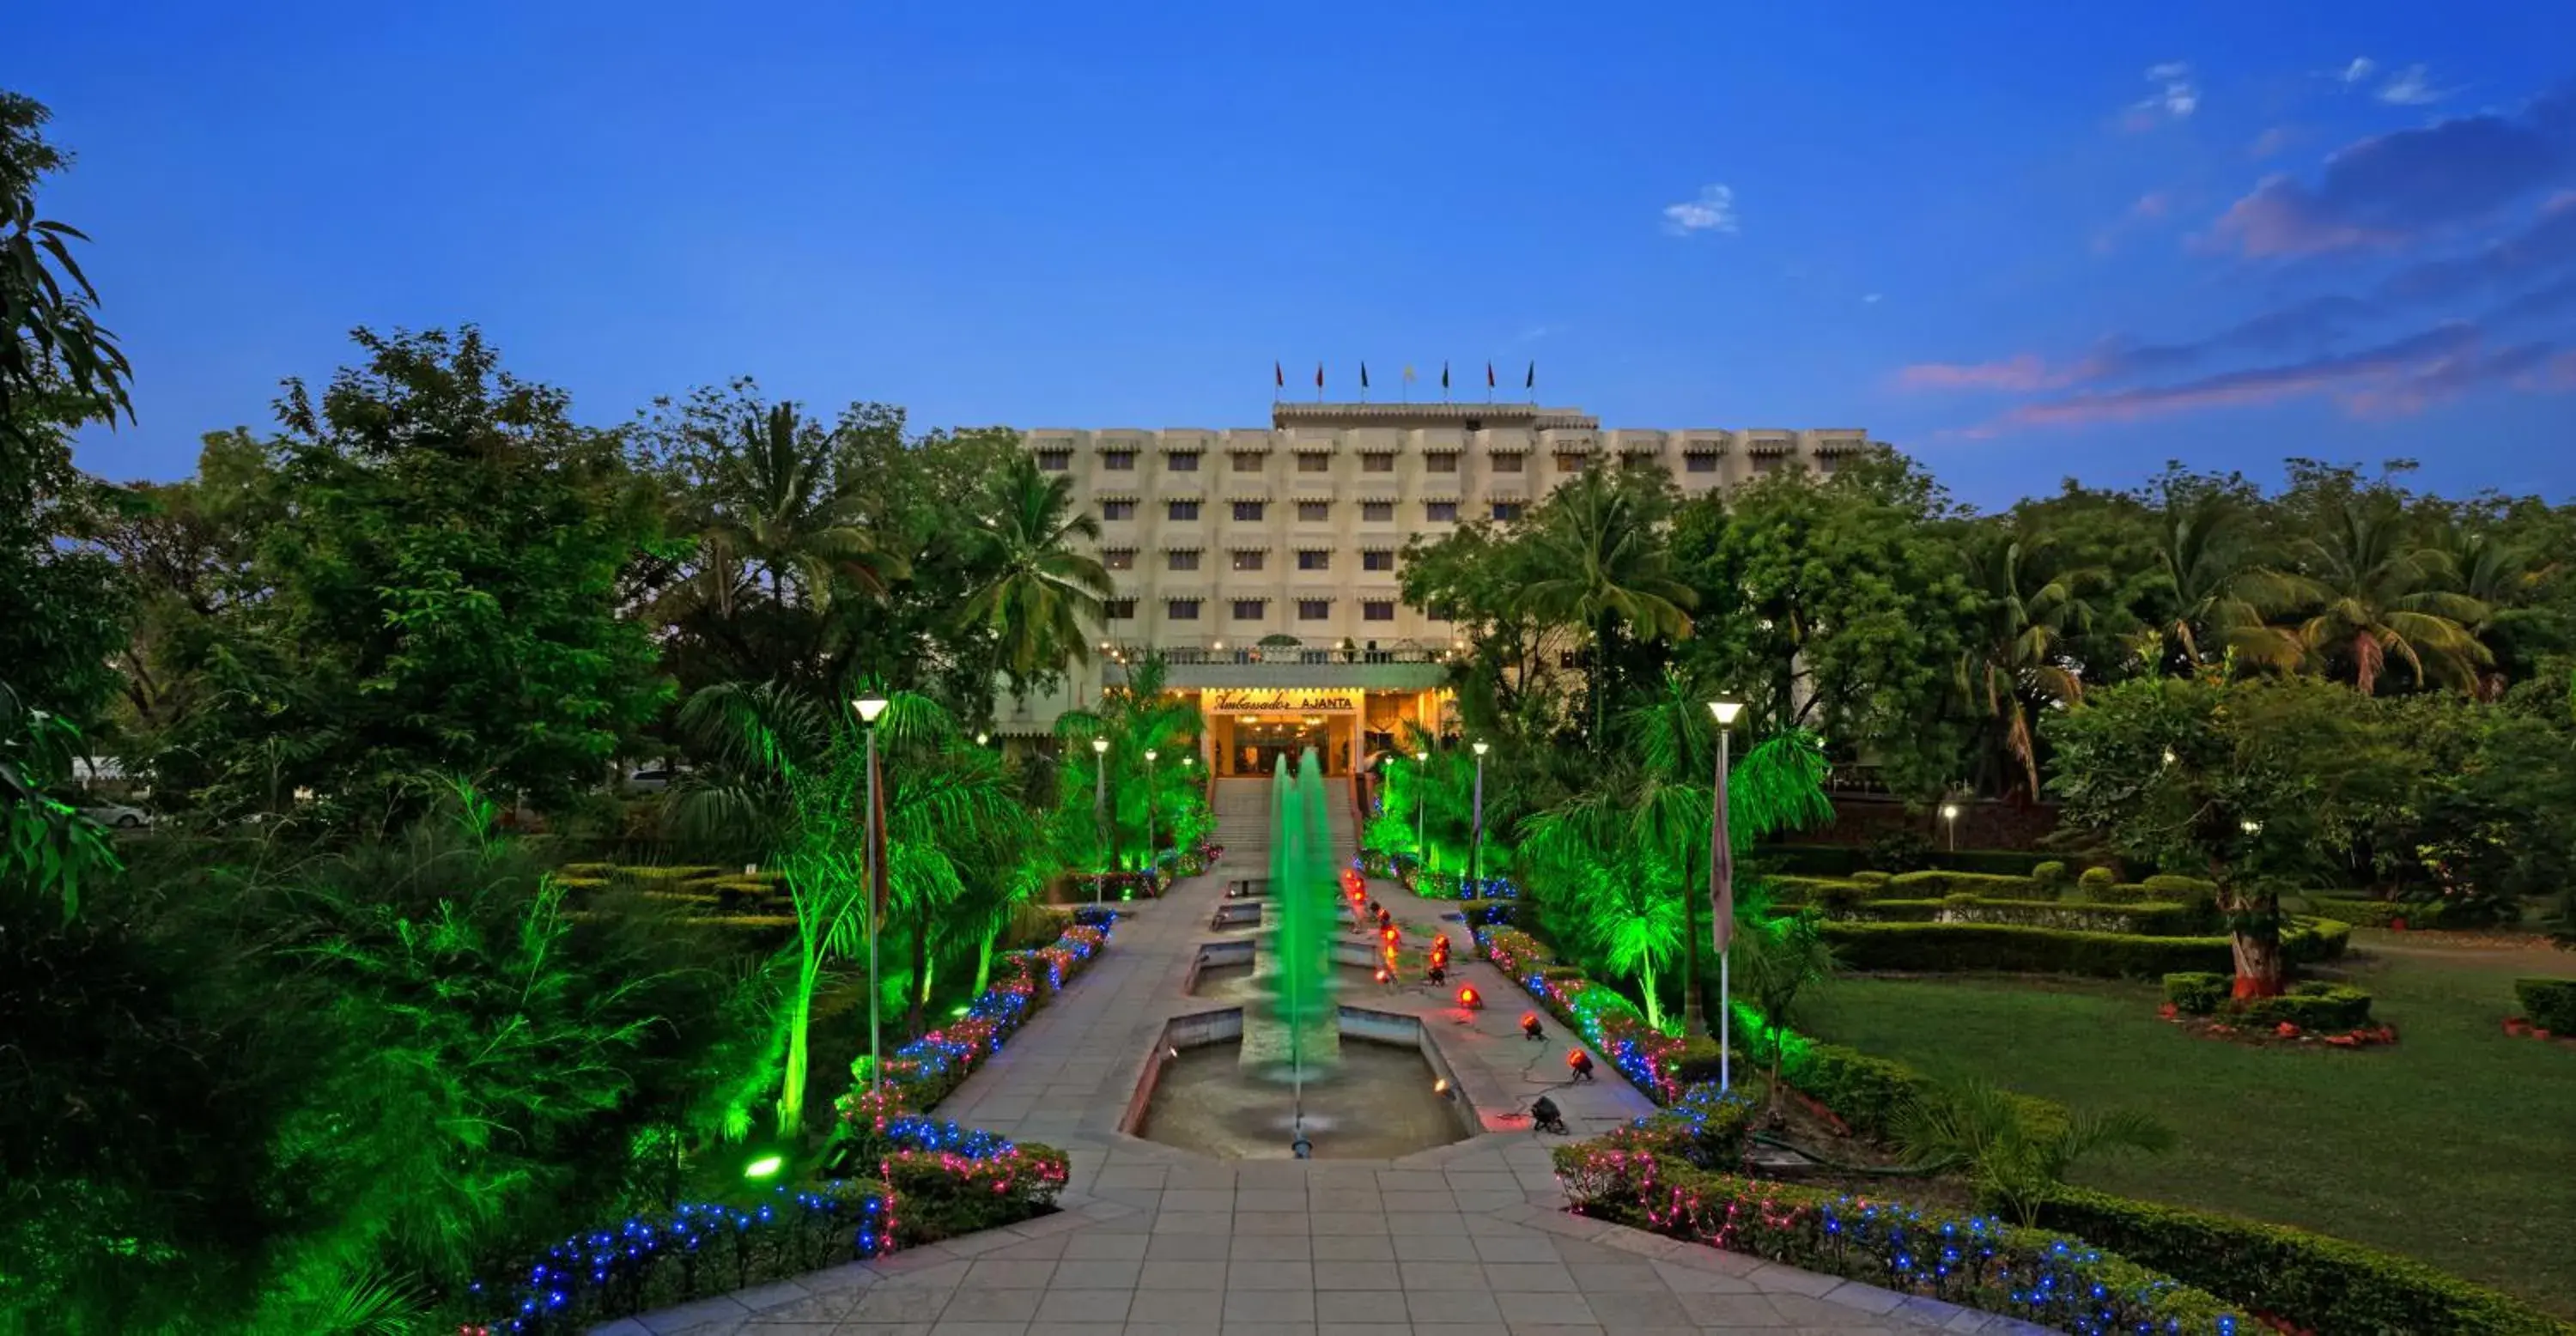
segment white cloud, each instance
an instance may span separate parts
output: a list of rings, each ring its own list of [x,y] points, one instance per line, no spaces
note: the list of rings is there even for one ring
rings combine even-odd
[[[1865,304],[1879,304],[1883,298],[1883,294],[1875,292],[1863,294],[1861,301]]]
[[[1734,234],[1738,230],[1733,191],[1723,183],[1703,186],[1696,199],[1667,206],[1662,210],[1665,231],[1675,236],[1706,232]]]
[[[2346,86],[2352,86],[2366,80],[2378,68],[2370,58],[2357,56],[2341,71],[2334,76]]]
[[[2433,89],[2427,78],[2427,67],[2417,63],[2390,77],[2379,89],[2376,96],[2383,103],[2406,106],[2429,104],[2450,97],[2457,89]]]
[[[2185,62],[2167,62],[2149,67],[2144,76],[2151,81],[2168,81],[2186,78],[2189,72],[2189,65]]]
[[[2174,61],[2156,64],[2145,69],[2144,78],[2149,82],[2163,85],[2161,91],[2131,105],[2131,123],[2133,128],[2150,128],[2159,112],[2175,120],[2187,119],[2197,110],[2201,92],[2190,76],[2190,67],[2187,62]]]

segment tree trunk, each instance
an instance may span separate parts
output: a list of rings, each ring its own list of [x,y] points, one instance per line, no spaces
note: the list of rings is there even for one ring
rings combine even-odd
[[[1700,975],[1698,971],[1698,939],[1696,929],[1696,890],[1686,884],[1683,890],[1685,917],[1683,975],[1684,979],[1683,1012],[1683,1033],[1685,1040],[1708,1035]]]
[[[1663,1028],[1663,1021],[1655,974],[1651,963],[1640,961],[1640,985],[1650,1028],[1660,1032]]]
[[[801,1132],[802,1105],[808,1076],[808,1046],[813,994],[818,967],[814,950],[809,946],[803,954],[791,1004],[789,1032],[782,1084],[777,1109],[777,1127],[782,1137],[793,1138]]]
[[[976,975],[972,996],[979,997],[989,989],[991,968],[995,952],[996,941],[1000,928],[980,934]]]
[[[909,1032],[916,1038],[925,1033],[924,1024],[928,987],[928,963],[931,920],[926,903],[918,918],[912,946],[912,986],[908,1016]]]
[[[2239,928],[2232,932],[2231,942],[2236,974],[2231,994],[2237,998],[2272,997],[2283,993],[2283,965],[2277,930],[2261,931]]]

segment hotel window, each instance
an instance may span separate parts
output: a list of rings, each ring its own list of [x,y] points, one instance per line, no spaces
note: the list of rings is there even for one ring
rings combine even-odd
[[[1685,456],[1685,472],[1698,474],[1715,473],[1718,468],[1718,455],[1707,453],[1696,453]]]
[[[1452,622],[1456,621],[1454,608],[1445,604],[1431,604],[1426,612],[1431,621]]]
[[[1367,551],[1362,554],[1364,571],[1393,571],[1395,564],[1395,554],[1390,551]]]
[[[1237,599],[1232,601],[1232,618],[1238,621],[1259,621],[1264,617],[1266,608],[1266,599]]]
[[[1232,468],[1235,473],[1258,473],[1263,471],[1263,456],[1257,452],[1237,452],[1232,455]]]
[[[1329,569],[1331,552],[1316,550],[1305,550],[1297,553],[1297,569],[1304,571],[1319,571]]]
[[[1363,620],[1370,622],[1393,621],[1395,605],[1392,600],[1367,600],[1362,603]]]
[[[1331,455],[1314,452],[1301,452],[1296,457],[1296,470],[1301,473],[1323,473],[1330,471]]]
[[[1263,570],[1265,565],[1266,552],[1259,550],[1241,550],[1231,553],[1231,570],[1238,572],[1257,572]]]
[[[1101,503],[1103,520],[1118,521],[1133,520],[1137,503],[1131,499],[1119,499],[1117,500],[1105,500]]]
[[[1431,522],[1456,522],[1458,515],[1458,501],[1430,501],[1425,503],[1426,519]]]
[[[1176,499],[1167,502],[1167,519],[1174,521],[1194,521],[1200,517],[1200,501],[1193,499]]]
[[[1390,501],[1363,501],[1361,505],[1362,511],[1361,519],[1365,522],[1391,522],[1394,518],[1394,503]]]
[[[1298,501],[1297,506],[1297,519],[1302,522],[1322,522],[1329,520],[1330,503],[1325,501]]]
[[[1179,598],[1166,600],[1166,619],[1176,621],[1197,621],[1200,616],[1201,600],[1194,598]]]
[[[1580,454],[1568,453],[1561,453],[1555,456],[1555,468],[1562,473],[1579,473],[1586,467],[1586,457]]]
[[[1165,469],[1171,472],[1198,472],[1200,465],[1200,455],[1195,452],[1181,452],[1166,456]]]
[[[1522,503],[1514,501],[1498,501],[1492,503],[1491,512],[1492,518],[1497,521],[1514,521],[1520,518],[1523,508]]]
[[[1132,620],[1135,616],[1137,600],[1133,598],[1118,598],[1104,601],[1104,615],[1109,620]]]
[[[1425,454],[1427,472],[1451,474],[1458,472],[1459,466],[1459,454],[1453,451],[1442,451]]]
[[[1821,475],[1828,475],[1834,472],[1839,462],[1838,457],[1830,455],[1817,456],[1812,462],[1814,468]]]
[[[1128,571],[1133,569],[1136,553],[1134,549],[1104,550],[1101,554],[1102,565],[1105,569],[1113,571]]]
[[[1520,473],[1524,471],[1525,457],[1517,453],[1502,453],[1490,456],[1490,469],[1496,473]]]
[[[1037,452],[1037,458],[1040,469],[1047,472],[1063,472],[1069,469],[1071,454],[1069,450],[1056,449]]]
[[[1297,604],[1299,620],[1314,621],[1326,620],[1330,617],[1331,603],[1330,599],[1300,599]]]
[[[1171,571],[1197,571],[1200,567],[1200,551],[1194,550],[1174,550],[1166,553],[1166,570]]]
[[[1391,453],[1373,452],[1362,454],[1362,471],[1368,473],[1393,473],[1395,465],[1395,456]]]
[[[1103,452],[1102,461],[1104,469],[1114,471],[1134,471],[1136,464],[1137,453],[1132,450],[1115,450]]]
[[[1265,503],[1260,501],[1239,501],[1232,502],[1232,518],[1237,521],[1256,522],[1261,520],[1264,515]]]
[[[1753,462],[1753,471],[1757,476],[1778,473],[1783,462],[1780,456],[1773,455],[1757,456]]]

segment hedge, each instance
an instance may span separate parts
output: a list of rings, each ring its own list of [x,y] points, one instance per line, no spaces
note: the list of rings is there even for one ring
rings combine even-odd
[[[1785,844],[1761,847],[1756,856],[1767,866],[1789,874],[1828,877],[1848,877],[1870,868],[1871,849],[1861,846]],[[1926,860],[1934,868],[1967,873],[1980,873],[2017,877],[2028,876],[2040,863],[2057,860],[2061,855],[2034,851],[1988,850],[1935,851],[1929,853]]]
[[[2329,1333],[2442,1333],[2446,1336],[2576,1336],[2576,1326],[2531,1309],[2513,1299],[2417,1262],[2303,1230],[2065,1187],[2041,1209],[2043,1223],[2082,1237],[2144,1266],[2164,1270],[2240,1306],[2307,1331]]]
[[[2068,1331],[2193,1333],[2197,1336],[2230,1336],[2259,1329],[2250,1315],[2233,1310],[2225,1301],[2065,1234],[2013,1226],[1991,1218],[1952,1214],[1705,1170],[1616,1133],[1606,1139],[1552,1150],[1556,1171],[1577,1212],[1645,1229],[1658,1234]]]
[[[2359,1028],[2369,1023],[2372,998],[2366,990],[2318,980],[2293,984],[2286,993],[2272,997],[2239,999],[2232,997],[2231,975],[2192,972],[2166,975],[2163,982],[2166,999],[2184,1014],[2220,1016],[2233,1023],[2261,1027],[2290,1023],[2306,1030],[2340,1033]]]
[[[2003,898],[2029,898],[2036,893],[2036,884],[2029,876],[2011,876],[1936,870],[1903,873],[1893,876],[1888,883],[1888,895],[1893,898],[1912,899],[1937,898],[1954,894],[1970,894]]]
[[[1639,1091],[1660,1105],[1679,1094],[1677,1075],[1684,1046],[1682,1040],[1653,1029],[1636,1006],[1616,990],[1584,976],[1581,971],[1554,964],[1551,949],[1533,936],[1513,928],[1480,926],[1473,929],[1475,940],[1487,958],[1619,1069]]]
[[[2233,951],[2225,937],[2159,937],[1982,923],[1869,923],[1825,921],[1819,927],[1842,965],[1858,971],[1931,973],[1979,971],[2064,974],[2088,977],[2154,979],[2176,972],[2227,972],[2233,970]],[[2283,957],[2292,965],[2340,957],[2349,941],[2349,925],[2327,920],[2304,921],[2283,935]]]
[[[2515,992],[2527,1020],[2536,1028],[2548,1031],[2557,1036],[2576,1037],[2576,979],[2523,978],[2515,980]]]
[[[2465,905],[2441,901],[2406,902],[2311,895],[2304,898],[2311,911],[2368,927],[2389,928],[2401,923],[2408,929],[2462,929],[2489,926],[2494,916]]]
[[[2160,937],[2179,937],[2206,931],[2211,924],[2204,908],[2180,903],[2095,904],[1953,895],[1935,900],[1882,899],[1854,904],[1845,911],[1852,919],[1868,922],[1949,922],[2011,925]]]

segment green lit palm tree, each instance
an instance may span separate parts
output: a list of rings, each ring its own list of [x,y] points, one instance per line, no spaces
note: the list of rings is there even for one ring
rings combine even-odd
[[[1125,665],[1125,684],[1104,690],[1098,709],[1068,711],[1059,717],[1055,731],[1065,752],[1077,759],[1091,754],[1090,740],[1103,737],[1112,744],[1106,758],[1110,771],[1110,845],[1104,858],[1114,861],[1128,828],[1137,831],[1140,849],[1150,803],[1161,814],[1178,816],[1181,803],[1196,802],[1200,776],[1178,762],[1192,753],[1204,729],[1204,718],[1191,697],[1166,689],[1168,666],[1158,654]],[[1088,785],[1092,770],[1079,764],[1062,769],[1059,800],[1088,813],[1093,794]],[[1143,757],[1148,749],[1158,752],[1160,760],[1150,768]],[[1147,787],[1149,773],[1155,790],[1149,799]],[[1165,823],[1159,827],[1165,834],[1177,827]],[[1151,866],[1150,849],[1144,863]]]
[[[958,614],[962,623],[989,631],[995,638],[998,662],[1016,697],[1024,699],[1032,679],[1090,660],[1086,622],[1097,624],[1114,585],[1104,565],[1080,545],[1098,540],[1101,530],[1096,516],[1074,509],[1070,479],[1041,472],[1033,455],[1019,454],[993,482],[975,537],[995,575],[968,598]]]
[[[1651,641],[1686,636],[1692,626],[1687,610],[1697,602],[1694,590],[1673,575],[1669,552],[1651,514],[1636,493],[1612,480],[1606,470],[1588,471],[1552,495],[1534,531],[1535,568],[1555,573],[1526,585],[1523,596],[1530,607],[1554,622],[1585,628],[1594,664],[1587,677],[1591,748],[1606,751],[1611,640],[1620,633]]]
[[[2005,750],[2022,768],[2029,794],[2040,793],[2032,710],[2054,703],[2069,704],[2081,699],[2082,677],[2062,651],[2068,638],[2091,628],[2092,611],[2083,594],[2100,580],[2101,572],[2093,567],[2054,569],[2050,542],[2000,531],[1966,552],[1971,578],[1981,597],[1982,611],[1959,668],[1959,685],[1967,697],[2002,727]]]
[[[2477,599],[2444,586],[2458,575],[2448,554],[2438,547],[2419,545],[2408,531],[2405,516],[2394,497],[2362,496],[2341,498],[2324,511],[2318,531],[2292,544],[2291,566],[2304,613],[2288,630],[2334,675],[2347,675],[2361,694],[2372,695],[2391,658],[2405,665],[2418,683],[2475,688],[2479,669],[2493,658],[2471,629],[2488,618],[2489,609]]]

